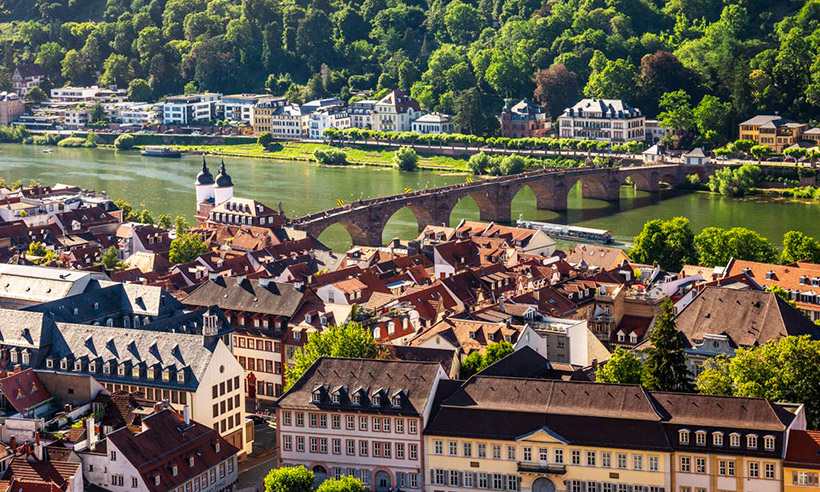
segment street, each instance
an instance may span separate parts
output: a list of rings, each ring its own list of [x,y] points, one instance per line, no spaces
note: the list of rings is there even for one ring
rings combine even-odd
[[[273,447],[275,442],[275,429],[265,422],[254,426],[255,436],[252,455],[246,458],[239,466],[239,472],[236,491],[241,492],[250,492],[263,491],[263,479],[274,466],[276,455],[276,451]]]

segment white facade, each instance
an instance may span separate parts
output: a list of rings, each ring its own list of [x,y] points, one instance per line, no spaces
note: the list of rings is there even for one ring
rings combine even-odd
[[[590,99],[583,99],[571,108],[567,108],[559,118],[559,134],[561,138],[614,142],[645,141],[645,118],[637,108],[633,108],[620,100]]]
[[[374,105],[372,117],[372,129],[376,131],[392,132],[398,132],[411,131],[412,127],[412,122],[423,114],[417,101],[406,95],[400,91],[392,91]]]
[[[206,122],[213,119],[215,115],[215,105],[220,98],[220,94],[212,93],[202,93],[189,95],[175,96],[167,98],[165,102],[157,105],[160,109],[163,125],[185,125],[197,122]]]
[[[142,126],[143,125],[154,123],[157,118],[156,110],[153,104],[145,103],[125,103],[117,105],[115,118],[122,124]]]
[[[411,127],[413,132],[421,134],[448,134],[454,132],[454,126],[451,116],[446,114],[434,112],[422,116],[413,121]]]
[[[223,118],[235,122],[250,124],[252,120],[253,109],[259,101],[270,96],[262,94],[238,94],[236,95],[229,95],[223,96],[216,106],[217,113]]]
[[[67,127],[72,128],[81,128],[91,122],[90,112],[86,109],[66,109],[64,113],[64,122]]]
[[[321,108],[313,112],[309,116],[309,138],[314,139],[322,139],[324,131],[330,128],[339,129],[349,128],[351,125],[351,119],[347,109],[340,106]]]
[[[527,323],[514,347],[517,350],[525,346],[529,347],[549,361],[554,362],[568,363],[585,367],[591,365],[593,361],[602,362],[609,358],[609,352],[589,329],[586,320],[576,320],[545,317]]]
[[[50,99],[54,102],[68,103],[91,102],[99,101],[104,102],[123,102],[126,98],[126,92],[122,90],[101,88],[97,86],[83,87],[73,87],[70,86],[66,87],[52,89]]]
[[[364,129],[372,129],[373,110],[377,100],[362,100],[351,104],[348,110],[351,119],[350,126],[355,128]]]

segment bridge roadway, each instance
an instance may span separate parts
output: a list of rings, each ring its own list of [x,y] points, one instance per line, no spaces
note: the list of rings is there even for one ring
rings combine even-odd
[[[683,182],[687,175],[698,173],[703,180],[714,172],[714,165],[698,166],[679,164],[660,164],[632,167],[600,168],[546,169],[515,175],[411,192],[357,201],[346,205],[296,218],[290,221],[292,226],[318,237],[327,227],[337,223],[343,225],[350,235],[354,245],[381,246],[384,228],[391,217],[402,208],[407,207],[414,213],[420,232],[428,225],[449,225],[451,211],[461,199],[471,196],[478,206],[481,221],[511,222],[511,201],[523,187],[529,186],[535,194],[537,208],[558,211],[566,210],[569,191],[577,182],[581,181],[583,197],[611,201],[618,201],[621,187],[629,177],[639,191],[658,192],[661,181],[674,186]]]

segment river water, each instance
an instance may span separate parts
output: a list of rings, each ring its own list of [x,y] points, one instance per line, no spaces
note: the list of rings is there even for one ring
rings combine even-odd
[[[696,232],[707,226],[731,227],[742,226],[758,231],[779,247],[784,233],[790,230],[799,230],[820,238],[820,224],[814,216],[820,209],[818,204],[767,200],[758,198],[739,200],[710,194],[667,191],[655,196],[623,186],[620,201],[616,203],[581,198],[580,186],[576,185],[570,193],[569,210],[561,214],[535,209],[535,196],[528,187],[520,191],[512,204],[513,220],[521,214],[527,219],[559,222],[611,230],[617,240],[628,244],[646,221],[656,218],[689,217]],[[112,198],[122,198],[138,207],[143,203],[155,216],[164,213],[192,217],[195,210],[194,180],[201,164],[201,157],[187,156],[180,159],[144,158],[134,151],[115,153],[107,150],[54,148],[52,154],[42,154],[43,147],[0,143],[0,176],[8,181],[36,179],[43,184],[66,183],[109,193]],[[275,208],[280,201],[288,217],[334,207],[338,198],[348,202],[362,198],[400,193],[406,188],[417,189],[463,182],[466,176],[443,172],[404,173],[392,169],[373,167],[349,167],[331,168],[308,163],[254,159],[225,158],[226,169],[233,179],[235,195],[259,200]],[[413,213],[403,209],[390,220],[384,234],[385,241],[395,237],[410,239],[418,233]],[[342,226],[335,225],[324,232],[320,239],[336,250],[345,250],[351,241]],[[451,224],[457,224],[460,219],[478,220],[478,208],[470,198],[460,201],[451,215]],[[220,158],[211,156],[207,159],[212,172],[216,174]]]

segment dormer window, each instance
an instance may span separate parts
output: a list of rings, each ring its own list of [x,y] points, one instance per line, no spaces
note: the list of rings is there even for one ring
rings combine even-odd
[[[194,465],[194,457],[192,456],[190,456],[188,460],[189,464],[189,467],[193,467]]]
[[[637,344],[638,339],[636,334],[633,332],[634,333],[630,333],[629,338],[631,344]]]
[[[215,444],[215,452],[219,453],[220,451],[220,443],[217,441]]]
[[[706,444],[706,432],[701,430],[700,430],[696,432],[696,445],[699,446],[705,446]]]
[[[158,475],[157,474],[154,478],[155,487],[160,485],[160,476]]]
[[[82,361],[80,360],[76,360],[74,364],[74,371],[76,371],[78,372],[82,370]]]
[[[747,449],[757,449],[758,447],[758,436],[755,434],[750,434],[748,435],[747,436]]]
[[[371,400],[372,406],[381,406],[382,402],[381,401],[381,394],[377,393],[373,395]]]
[[[53,358],[50,358],[46,359],[46,367],[49,369],[53,369],[54,365],[54,361]]]
[[[138,379],[140,376],[140,367],[138,366],[134,366],[132,369],[132,376],[133,378]]]
[[[358,393],[354,393],[352,397],[352,404],[357,405],[361,405],[361,394],[357,392]]]
[[[340,404],[341,402],[341,395],[339,391],[337,391],[332,394],[332,403],[336,404]]]
[[[312,396],[312,402],[315,403],[320,403],[321,401],[321,389],[317,389],[313,391]]]
[[[723,433],[718,431],[712,433],[712,445],[715,446],[723,446]]]
[[[768,435],[764,437],[764,449],[767,451],[773,451],[775,448],[775,437],[770,435]]]
[[[170,368],[165,368],[162,372],[162,380],[165,382],[169,382],[170,380]]]
[[[62,358],[60,364],[60,369],[63,370],[67,370],[68,368],[68,362],[67,358]],[[15,355],[16,357],[16,353],[15,351]]]
[[[155,379],[155,371],[153,367],[151,367],[147,369],[147,378],[152,380]]]
[[[689,445],[690,441],[690,431],[686,429],[681,429],[683,430],[679,430],[679,444]]]
[[[740,447],[740,434],[738,433],[734,433],[730,434],[730,446],[734,448],[736,448]]]
[[[125,376],[125,368],[124,364],[121,364],[118,368],[118,376],[123,377]]]
[[[177,383],[182,384],[186,383],[185,382],[185,373],[184,369],[182,369],[177,372]]]
[[[771,270],[770,270],[766,272],[766,280],[773,280],[774,278],[775,272]]]
[[[178,466],[176,465],[172,465],[172,474],[175,478],[178,474]]]
[[[391,402],[391,403],[393,407],[401,407],[402,401],[401,394],[397,394],[392,397]]]

